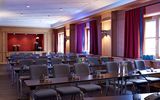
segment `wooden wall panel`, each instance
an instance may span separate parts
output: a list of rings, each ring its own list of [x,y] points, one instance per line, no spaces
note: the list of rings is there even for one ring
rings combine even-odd
[[[113,12],[112,13],[112,28],[111,26],[112,30],[111,28],[112,32],[112,56],[116,56],[123,57],[124,55],[124,36],[125,22],[125,12],[123,11],[115,11]]]

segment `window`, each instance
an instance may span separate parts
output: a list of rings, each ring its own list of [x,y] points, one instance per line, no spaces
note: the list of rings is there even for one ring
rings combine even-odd
[[[59,34],[58,32],[58,52],[60,53],[64,53],[64,32],[60,32]]]
[[[160,27],[160,18],[157,16],[155,16],[151,18],[147,18],[145,21],[145,29],[144,44],[144,54],[147,55],[153,55],[157,57],[158,59],[160,56],[160,31],[159,33]]]
[[[88,28],[86,28],[85,31],[85,42],[84,51],[88,53],[90,52],[90,32]]]
[[[144,54],[147,55],[156,55],[156,21],[154,20],[146,20],[145,25],[145,47],[144,51],[145,49]],[[151,44],[152,42],[152,46]]]

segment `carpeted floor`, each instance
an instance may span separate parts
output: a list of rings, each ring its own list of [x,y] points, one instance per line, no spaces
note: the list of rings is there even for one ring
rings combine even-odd
[[[16,92],[16,88],[12,86],[14,85],[11,84],[11,80],[7,71],[7,67],[10,65],[4,64],[0,64],[0,100],[17,100],[18,98],[16,97],[18,97]]]

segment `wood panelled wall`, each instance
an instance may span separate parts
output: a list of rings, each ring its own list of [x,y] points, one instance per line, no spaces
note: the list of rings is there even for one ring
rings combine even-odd
[[[111,29],[112,33],[112,56],[116,56],[123,57],[124,55],[124,36],[125,22],[125,12],[123,11],[115,11],[113,12],[112,13],[112,22],[111,20],[112,24],[110,25],[112,25]]]
[[[9,53],[7,49],[7,33],[20,33],[35,34],[44,34],[44,52],[51,52],[52,50],[52,45],[53,47],[52,40],[52,29],[42,28],[33,28],[17,27],[0,27],[0,61],[1,63],[6,61],[6,55],[7,57]]]

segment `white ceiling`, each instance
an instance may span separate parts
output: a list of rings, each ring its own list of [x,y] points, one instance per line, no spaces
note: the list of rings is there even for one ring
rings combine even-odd
[[[64,24],[64,23],[68,22],[82,18],[86,17],[92,14],[98,13],[98,12],[116,7],[129,3],[130,3],[137,0],[0,0],[0,26],[14,26],[33,27],[46,27],[50,28],[51,27],[57,27]],[[29,6],[31,7],[26,7]]]

